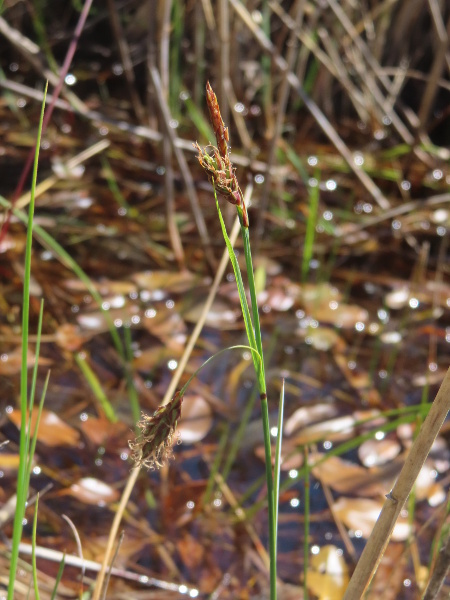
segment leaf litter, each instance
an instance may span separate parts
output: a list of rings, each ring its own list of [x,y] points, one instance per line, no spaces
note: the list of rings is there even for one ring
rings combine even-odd
[[[298,70],[308,71],[312,92],[352,151],[353,163],[363,165],[392,207],[381,209],[338,151],[323,139],[315,120],[292,97],[285,116],[285,133],[272,150],[278,156],[268,176],[273,107],[264,105],[264,73],[260,51],[246,28],[230,20],[237,41],[234,59],[233,92],[243,103],[243,121],[258,156],[249,156],[244,148],[245,132],[229,125],[236,161],[254,184],[249,229],[259,248],[255,254],[264,341],[269,351],[269,397],[274,415],[281,377],[287,382],[283,477],[289,488],[282,496],[280,517],[289,519],[289,531],[279,528],[280,599],[303,597],[304,566],[302,557],[305,485],[295,474],[304,467],[304,446],[308,448],[311,471],[311,553],[307,573],[308,590],[316,598],[341,598],[352,566],[332,513],[343,523],[355,545],[367,537],[423,416],[419,409],[410,420],[385,431],[400,411],[431,400],[449,364],[448,316],[450,291],[446,263],[448,223],[448,157],[438,131],[445,128],[443,87],[437,93],[436,128],[429,128],[437,152],[425,144],[415,152],[401,154],[402,130],[367,93],[345,87],[325,70],[327,45],[317,47],[305,38]],[[75,55],[73,69],[79,83],[70,89],[99,111],[94,120],[58,108],[42,148],[41,180],[56,174],[57,180],[38,200],[36,219],[91,278],[93,289],[74,276],[58,253],[37,237],[33,259],[32,332],[36,326],[39,297],[45,297],[44,332],[39,360],[38,392],[51,366],[50,386],[40,426],[32,480],[32,492],[54,487],[39,500],[38,544],[76,553],[73,541],[60,516],[68,513],[80,534],[85,554],[101,561],[116,499],[130,472],[128,441],[134,430],[129,403],[129,383],[133,381],[142,411],[152,414],[163,397],[214,277],[210,259],[220,260],[222,249],[210,189],[205,187],[189,148],[197,136],[181,94],[170,91],[177,144],[183,147],[211,243],[206,245],[184,186],[182,167],[163,156],[156,120],[135,127],[135,106],[111,53],[116,43],[105,31],[107,12],[95,15],[85,38],[85,54]],[[179,426],[183,441],[165,472],[141,475],[124,518],[125,539],[119,550],[118,565],[136,576],[134,583],[113,576],[107,598],[132,597],[178,598],[192,590],[224,598],[267,598],[265,565],[255,548],[264,541],[265,512],[252,510],[264,496],[256,430],[257,409],[252,409],[249,358],[241,351],[224,355],[200,374]],[[418,478],[413,514],[404,515],[368,597],[416,598],[440,528],[442,509],[448,489],[448,426]],[[3,504],[14,494],[19,415],[14,407],[18,392],[23,227],[14,215],[1,246],[0,386],[2,391],[1,440],[10,439],[9,447],[0,449]],[[3,97],[1,138],[3,196],[10,198],[35,135],[30,133],[39,107],[22,92]],[[185,371],[190,375],[212,351],[243,341],[234,283],[229,272]],[[93,368],[120,420],[110,423],[74,366],[73,354],[88,351]],[[114,180],[95,157],[68,180],[64,162],[73,150],[105,137]],[[189,32],[205,24],[188,4],[178,59],[186,67],[183,83],[204,107],[195,87],[193,48]],[[0,56],[8,82],[36,88],[36,73],[14,46],[4,45]],[[319,4],[305,17],[307,26],[319,20],[352,63],[358,53],[331,17],[324,20]],[[312,192],[316,184],[321,192],[306,280],[300,275]],[[55,53],[71,33],[57,12],[45,16]],[[138,70],[142,23],[137,10],[124,15]],[[387,34],[392,64],[405,54],[407,35]],[[8,5],[4,16],[10,28],[29,21],[30,14],[17,15],[18,5]],[[128,346],[126,362],[111,341],[108,320]],[[234,454],[227,479],[229,497],[213,476],[216,458],[219,475]],[[176,265],[174,226],[179,228],[186,264]],[[214,40],[207,29],[208,73],[214,76]],[[408,78],[403,102],[422,93],[414,78]],[[422,551],[412,558],[406,539],[412,530]],[[418,21],[425,54],[433,36]],[[64,587],[78,585],[78,571],[63,575]],[[252,515],[239,519],[230,497]],[[348,8],[352,20],[364,28],[368,21]],[[351,64],[351,82],[356,85],[359,64]],[[291,143],[298,162],[290,161],[285,141]],[[323,486],[331,488],[334,504],[326,503]],[[154,576],[162,587],[141,590]],[[102,297],[102,310],[90,293],[94,288]],[[247,410],[250,424],[237,436]],[[16,591],[18,599],[27,595],[28,583]],[[28,366],[35,360],[32,338]],[[345,449],[342,456],[332,454],[341,444]],[[315,80],[308,64],[321,71]],[[29,22],[23,34],[35,36]],[[46,562],[39,573],[52,570]],[[378,28],[377,14],[369,13]]]

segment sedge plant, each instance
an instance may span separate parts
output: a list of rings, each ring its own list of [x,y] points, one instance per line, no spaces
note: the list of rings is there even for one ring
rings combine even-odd
[[[252,357],[260,399],[264,439],[269,531],[270,583],[270,600],[276,600],[277,512],[279,480],[279,460],[281,449],[281,422],[278,428],[279,443],[277,445],[275,475],[272,466],[271,438],[267,394],[260,324],[249,233],[249,220],[242,192],[230,158],[228,147],[229,135],[222,119],[216,95],[208,82],[206,86],[206,98],[212,127],[216,138],[217,146],[208,145],[205,149],[195,144],[200,164],[208,175],[213,186],[217,209],[224,239],[228,250],[236,281],[249,345],[252,350]],[[223,196],[236,207],[241,229],[250,299],[251,311],[249,308],[242,277],[235,253],[228,236],[218,201],[217,192]],[[281,398],[280,414],[282,417],[282,407],[283,403]]]
[[[270,580],[270,600],[276,600],[276,579],[277,529],[279,482],[283,396],[282,392],[280,402],[280,417],[278,421],[278,439],[275,455],[275,469],[272,469],[271,437],[261,332],[251,251],[249,232],[249,220],[242,192],[230,159],[228,148],[228,130],[224,125],[216,96],[208,82],[206,89],[206,96],[212,127],[216,138],[217,146],[210,144],[204,148],[194,144],[198,152],[198,159],[202,167],[206,172],[213,186],[217,209],[223,235],[235,275],[248,342],[248,348],[251,352],[258,387],[262,416],[264,440],[269,532]],[[160,467],[171,455],[175,429],[181,413],[184,392],[188,383],[173,398],[169,403],[158,408],[152,416],[143,415],[138,425],[140,432],[135,442],[130,443],[136,465],[151,468]],[[241,272],[233,247],[229,239],[218,201],[217,193],[223,196],[236,207],[242,236],[250,301],[249,307]]]

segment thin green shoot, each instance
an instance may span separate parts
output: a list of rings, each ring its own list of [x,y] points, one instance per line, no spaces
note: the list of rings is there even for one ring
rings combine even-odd
[[[263,99],[263,105],[267,124],[269,125],[271,121],[271,117],[273,109],[271,82],[271,58],[267,53],[263,52],[261,55],[261,66],[263,85],[262,93]],[[262,15],[262,29],[267,38],[270,39],[270,9],[268,0],[263,0],[261,13]]]
[[[315,56],[309,63],[307,71],[303,82],[303,86],[304,90],[308,93],[312,92],[315,85],[317,81],[317,77],[320,69],[320,62]],[[301,107],[297,105],[296,111]]]
[[[149,509],[153,510],[157,509],[158,505],[158,502],[154,495],[152,491],[148,488],[145,492],[145,500],[147,505]]]
[[[38,407],[33,436],[31,440],[30,448],[28,454],[28,461],[26,475],[26,483],[28,489],[31,473],[33,466],[33,459],[35,452],[40,421],[44,404],[46,394],[50,377],[50,370],[47,374],[44,384],[40,400]],[[31,417],[31,411],[30,414]],[[31,420],[30,423],[31,426]]]
[[[276,531],[275,532],[275,539],[278,540],[278,522],[280,487],[281,461],[282,463],[281,451],[282,445],[283,429],[284,415],[285,385],[284,379],[283,378],[280,394],[279,408],[278,413],[277,434],[275,454],[274,477],[274,501],[276,513],[275,522]]]
[[[195,28],[194,39],[195,65],[195,72],[193,90],[193,97],[194,103],[198,106],[202,104],[203,83],[205,80],[205,70],[206,66],[205,51],[207,47],[206,42],[206,22],[204,16],[203,7],[200,3],[196,3],[194,9]],[[209,140],[214,138],[212,136],[206,139]]]
[[[364,442],[375,437],[376,433],[380,431],[387,433],[394,431],[402,424],[415,422],[417,412],[427,413],[431,406],[431,403],[425,407],[417,405],[394,410],[379,414],[369,419],[366,419],[355,423],[355,427],[378,419],[382,416],[388,417],[394,414],[402,414],[399,418],[382,425],[378,425],[368,432],[352,438],[345,442],[332,448],[312,465],[308,467],[310,471],[324,462],[333,456],[340,456],[357,448]],[[296,476],[284,481],[280,484],[280,491],[284,491],[305,478],[307,469],[304,465],[298,472]],[[265,504],[265,500],[259,500],[250,507],[246,509],[246,514],[248,518],[252,518]],[[314,443],[319,443],[322,439],[316,439]]]
[[[112,194],[115,200],[120,207],[126,210],[128,216],[134,219],[138,217],[139,213],[136,208],[133,207],[128,204],[120,189],[116,179],[112,168],[106,156],[103,153],[100,158],[101,158],[102,167],[106,181],[107,181],[108,187]]]
[[[219,218],[225,242],[228,250],[234,273],[240,300],[242,313],[243,315],[246,332],[250,347],[258,354],[256,341],[253,326],[241,273],[237,259],[227,233],[224,221],[220,209],[216,192],[214,189]],[[255,354],[252,355],[255,371],[257,375],[258,385],[260,392],[265,390],[265,383],[260,380],[261,372],[260,361],[258,361]]]
[[[329,252],[328,258],[325,264],[321,266],[320,272],[317,277],[317,282],[320,283],[329,282],[339,254],[339,250],[341,246],[341,240],[339,237],[335,237],[332,242]]]
[[[258,393],[257,387],[254,387],[244,408],[243,412],[240,416],[238,427],[234,436],[221,473],[223,480],[226,481],[231,470],[233,464],[239,451],[242,446],[242,442],[251,416]]]
[[[310,482],[309,457],[308,447],[306,445],[303,450],[304,456],[304,551],[303,580],[303,596],[304,600],[308,600],[308,587],[307,583],[309,564],[309,546],[310,524]]]
[[[51,69],[55,74],[59,74],[59,66],[53,54],[49,43],[45,26],[45,15],[43,14],[47,4],[46,0],[36,0],[31,6],[33,13],[32,25],[36,34],[37,42],[39,47],[44,54]]]
[[[253,410],[257,395],[257,387],[255,386],[252,391],[242,413],[239,420],[239,424],[228,452],[226,461],[221,474],[225,482],[226,481],[231,470],[232,466],[241,447],[251,415]],[[269,361],[276,347],[278,336],[273,334],[270,339],[270,342],[268,350]]]
[[[28,489],[26,478],[28,461],[29,433],[27,426],[28,392],[28,372],[27,367],[29,328],[30,294],[31,263],[33,234],[32,230],[35,202],[35,192],[37,179],[38,163],[45,104],[48,84],[46,84],[39,122],[32,179],[25,257],[23,300],[22,321],[22,361],[20,385],[21,427],[20,432],[19,453],[20,457],[17,481],[17,506],[14,519],[10,569],[7,600],[13,600],[20,542],[21,541]]]
[[[169,101],[170,111],[173,116],[179,114],[179,98],[181,90],[181,66],[182,44],[184,29],[185,7],[183,2],[175,2],[172,4],[171,25],[170,48],[170,63],[169,68],[170,78]]]
[[[195,103],[188,97],[184,101],[187,111],[189,118],[197,129],[202,138],[207,141],[214,139],[214,134],[212,129],[208,121],[204,116],[202,112],[198,109]]]
[[[430,556],[428,567],[430,573],[434,571],[436,563],[439,559],[440,552],[446,543],[450,535],[450,524],[449,520],[450,512],[450,498],[447,498],[447,502],[446,506],[443,510],[443,513],[441,517],[441,525],[435,535],[432,542],[432,549]]]
[[[36,600],[40,600],[38,581],[37,573],[36,552],[36,543],[37,521],[38,512],[39,492],[36,498],[35,509],[33,521],[32,538],[32,568],[34,591]]]
[[[55,583],[50,600],[54,600],[56,599],[57,591],[60,581],[61,581],[65,565],[65,552],[61,561],[59,565],[58,571],[55,579]]]
[[[301,178],[304,184],[307,185],[309,180],[309,175],[302,161],[295,150],[287,142],[283,141],[283,148],[282,150],[286,157],[291,163],[294,167]]]
[[[58,258],[62,264],[72,271],[85,285],[87,289],[98,305],[105,319],[116,349],[121,359],[124,360],[124,353],[122,343],[118,332],[108,311],[103,308],[103,298],[99,293],[95,285],[88,276],[64,248],[49,234],[40,226],[36,224],[33,227],[34,236],[46,247],[50,249]],[[28,215],[22,210],[12,207],[11,203],[0,195],[0,205],[9,210],[21,221],[26,225],[28,222]]]
[[[259,388],[264,442],[269,525],[270,584],[270,600],[276,600],[277,594],[276,547],[277,515],[274,496],[270,428],[265,376],[259,315],[257,303],[248,227],[244,227],[243,214],[243,207],[236,206],[241,226],[241,232],[243,237],[245,258],[252,310],[253,320],[250,313],[240,270],[232,245],[229,239],[220,209],[215,186],[214,191],[216,204],[223,235],[233,268],[241,305],[244,322],[249,344],[254,351],[252,352],[253,362]]]
[[[234,345],[220,350],[213,355],[206,359],[198,369],[194,371],[187,381],[182,387],[179,392],[182,397],[186,392],[189,386],[192,381],[199,373],[205,366],[225,352],[232,350],[238,349],[242,349],[249,350],[255,358],[255,360],[260,360],[258,353],[255,349],[249,346],[245,345]]]
[[[225,453],[226,446],[229,439],[230,429],[229,423],[226,424],[220,437],[218,447],[216,451],[213,463],[211,467],[209,476],[205,492],[203,501],[205,506],[210,503],[212,494],[214,489],[216,480],[216,476],[219,471],[219,468]]]
[[[79,352],[74,355],[76,362],[103,411],[106,417],[110,422],[115,423],[118,421],[117,417],[113,407],[106,396],[106,395],[97,376],[90,366],[84,353],[79,353]]]
[[[244,253],[246,264],[248,283],[250,294],[254,328],[255,334],[256,348],[261,358],[260,365],[261,373],[257,372],[260,391],[262,393],[266,393],[266,388],[262,342],[258,307],[257,303],[256,290],[252,260],[251,249],[249,235],[249,228],[241,226],[241,230],[244,246]]]
[[[40,347],[43,317],[43,300],[41,300],[39,317],[38,322],[37,334],[35,352],[35,362],[33,367],[32,382],[30,388],[28,404],[28,416],[27,431],[31,433],[31,425],[36,387],[38,368],[38,360],[40,353]],[[27,468],[25,478],[25,484],[28,490],[32,464],[37,437],[40,417],[43,405],[43,397],[41,396],[40,408],[39,408],[34,432],[33,439],[30,446],[30,436],[28,435],[26,439],[26,455],[28,458]],[[43,395],[45,397],[46,386]]]
[[[309,205],[304,244],[301,273],[301,279],[303,283],[307,280],[310,264],[313,254],[313,248],[317,219],[319,200],[319,185],[314,186],[309,186]],[[316,179],[318,180],[319,176],[316,172]]]
[[[408,522],[411,528],[410,541],[411,543],[414,539],[414,533],[413,535],[414,527],[414,521],[417,501],[416,488],[415,483],[407,500],[408,508]],[[422,412],[418,412],[416,416],[416,425],[413,436],[413,440],[415,440],[423,424],[424,418],[425,418]],[[422,390],[421,401],[421,406],[427,406],[429,398],[429,382],[428,379]]]
[[[127,387],[127,391],[133,420],[136,424],[139,420],[141,411],[140,410],[139,397],[134,383],[132,362],[133,358],[131,331],[131,327],[126,325],[124,328],[124,344],[126,361],[125,370],[125,375]]]
[[[35,354],[36,358],[33,368],[32,380],[30,388],[28,404],[29,417],[31,420],[31,414],[34,403],[37,379],[38,367],[38,357],[40,353],[40,348],[41,336],[43,320],[43,314],[44,302],[41,298],[40,306],[40,310],[38,319],[37,334],[35,350]]]
[[[375,437],[376,433],[381,431],[384,433],[388,433],[395,430],[401,425],[407,423],[414,422],[415,418],[415,414],[406,414],[400,418],[385,424],[376,427],[370,431],[364,434],[362,434],[343,443],[338,446],[332,448],[315,463],[311,466],[310,470],[326,461],[332,456],[340,456],[357,448],[364,442]],[[299,481],[304,477],[306,469],[303,467],[295,478],[289,479],[291,481],[282,483],[282,490],[288,482],[288,486]],[[320,439],[315,441],[319,443]],[[377,418],[381,418],[379,414]]]
[[[256,505],[244,508],[247,503],[256,493],[260,492],[261,488],[264,484],[267,475],[264,474],[255,479],[246,489],[240,496],[236,505],[244,511],[246,520],[250,520],[258,511],[267,504],[264,500],[257,502],[258,509],[254,510],[253,509]],[[244,518],[240,518],[237,520],[243,520]]]
[[[257,295],[264,291],[266,287],[267,275],[266,269],[265,265],[261,265],[255,269],[255,285],[256,295]]]
[[[4,101],[2,102],[7,103],[8,108],[18,121],[25,131],[30,129],[31,125],[29,120],[22,110],[17,106],[17,100],[15,95],[7,89],[3,89],[2,93]],[[0,66],[0,82],[6,82],[7,78],[2,68]]]

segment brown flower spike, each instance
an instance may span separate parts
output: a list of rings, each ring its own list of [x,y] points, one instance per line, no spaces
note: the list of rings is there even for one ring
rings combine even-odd
[[[221,195],[225,196],[230,203],[237,206],[243,227],[249,227],[248,216],[243,198],[243,195],[238,183],[236,175],[229,156],[227,142],[229,141],[228,128],[225,127],[222,119],[216,95],[208,82],[206,86],[206,98],[211,122],[217,142],[217,148],[211,144],[202,149],[196,142],[194,146],[198,151],[198,159],[202,167],[208,174],[214,187]]]
[[[225,127],[222,119],[216,95],[213,90],[209,82],[206,83],[206,94],[207,104],[210,116],[211,123],[216,137],[217,145],[221,157],[224,158],[228,155],[228,149],[227,142],[229,141],[228,128]]]
[[[167,405],[159,406],[152,416],[148,416],[143,413],[137,426],[142,430],[134,442],[129,441],[129,447],[133,451],[132,458],[135,462],[137,467],[146,467],[149,469],[161,468],[173,455],[173,446],[175,433],[178,420],[181,414],[181,408],[183,397],[178,391],[174,397]]]

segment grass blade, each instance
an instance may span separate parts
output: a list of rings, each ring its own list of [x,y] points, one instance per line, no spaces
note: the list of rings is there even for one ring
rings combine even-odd
[[[302,282],[305,282],[309,271],[310,262],[313,255],[313,248],[319,201],[319,186],[317,182],[317,186],[309,186],[309,207],[304,244],[301,275]]]
[[[34,212],[39,153],[44,115],[44,110],[48,84],[46,84],[39,122],[33,171],[30,202],[25,255],[22,324],[22,362],[20,384],[21,421],[19,450],[20,458],[17,482],[17,506],[14,521],[10,569],[7,600],[13,600],[20,542],[22,533],[28,489],[26,479],[28,464],[29,430],[27,429],[28,383],[27,362],[28,346],[29,307],[32,246],[32,227]]]
[[[33,459],[35,452],[40,421],[44,404],[46,394],[48,386],[50,375],[50,370],[47,374],[44,384],[39,404],[33,436],[32,438],[28,455],[28,460],[26,476],[26,484],[28,489],[30,480],[32,467],[33,463]],[[28,430],[30,431],[30,427]]]
[[[278,526],[279,499],[280,483],[281,459],[282,438],[284,413],[284,393],[285,383],[283,378],[282,386],[280,392],[280,398],[277,428],[277,438],[275,454],[274,479],[274,494],[275,516],[275,540],[277,540]]]
[[[257,371],[260,392],[265,393],[266,389],[263,354],[260,323],[256,294],[256,290],[250,243],[249,234],[249,228],[241,226],[241,230],[244,246],[244,254],[246,262],[247,276],[251,301],[254,329],[255,335],[256,347],[261,358],[259,371]]]
[[[36,498],[34,518],[33,519],[32,542],[32,568],[34,591],[36,600],[40,600],[38,581],[37,574],[36,551],[36,540],[37,522],[38,508],[39,496],[39,492]]]
[[[51,600],[55,600],[57,592],[58,586],[62,578],[63,573],[65,565],[65,552],[59,566],[55,581],[55,584],[52,592],[51,599]]]
[[[245,327],[250,347],[254,349],[259,354],[255,337],[252,320],[249,309],[246,295],[241,273],[234,250],[229,239],[220,209],[216,192],[214,188],[217,209],[224,239],[228,250],[234,273],[238,290]],[[256,373],[261,371],[257,358],[252,352],[252,356]],[[258,377],[258,384],[261,383]],[[260,388],[260,391],[265,391]]]
[[[87,289],[97,303],[104,317],[107,324],[116,349],[123,362],[124,358],[124,353],[120,337],[108,311],[103,308],[103,299],[96,287],[89,277],[63,247],[47,232],[37,224],[33,226],[33,232],[36,238],[45,246],[51,249],[61,262],[64,265],[74,273],[85,285]],[[12,207],[11,203],[0,195],[0,205],[7,209],[12,210],[12,212],[19,220],[28,225],[29,218],[24,211]]]
[[[75,353],[75,360],[87,382],[93,393],[100,404],[103,411],[108,420],[113,423],[117,422],[117,416],[102,387],[98,378],[88,363],[88,362],[84,353]]]
[[[308,580],[309,556],[309,536],[310,514],[310,472],[308,460],[308,449],[305,445],[304,450],[304,527],[304,563],[303,570],[304,579],[303,584],[304,600],[308,600],[308,588],[307,584]]]

